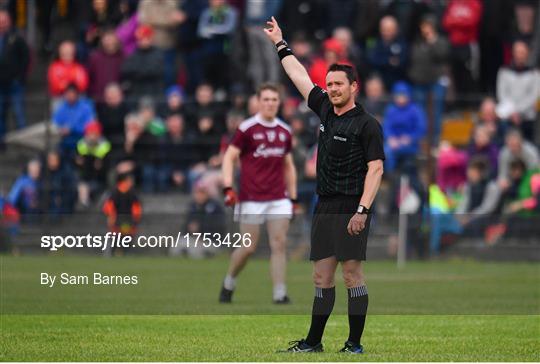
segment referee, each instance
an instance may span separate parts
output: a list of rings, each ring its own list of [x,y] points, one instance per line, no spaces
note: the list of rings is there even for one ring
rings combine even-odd
[[[366,249],[371,213],[370,209],[379,187],[383,172],[384,149],[382,131],[379,122],[354,101],[358,86],[354,69],[349,65],[334,64],[328,69],[326,77],[326,91],[312,83],[306,70],[296,58],[282,37],[282,32],[273,16],[264,32],[276,46],[281,62],[287,74],[312,109],[321,120],[318,144],[317,173],[317,193],[319,197],[312,223],[310,260],[314,261],[313,276],[315,291],[310,329],[305,339],[291,342],[290,352],[323,352],[322,338],[325,326],[333,308],[335,297],[335,273],[338,263],[341,262],[343,278],[348,291],[348,309],[349,335],[341,352],[357,354],[364,353],[360,342],[367,314],[368,296],[362,263],[366,258]]]

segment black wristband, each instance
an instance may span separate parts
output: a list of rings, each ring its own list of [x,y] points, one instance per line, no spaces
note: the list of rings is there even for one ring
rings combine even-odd
[[[276,48],[278,48],[283,45],[286,45],[284,46],[288,47],[288,43],[284,40],[283,40],[279,41],[279,42],[275,44]]]
[[[278,51],[278,54],[280,61],[284,58],[290,55],[294,55],[293,54],[292,50],[288,47],[285,47]]]
[[[223,194],[225,194],[229,191],[232,190],[232,187],[224,187],[222,190]]]
[[[298,199],[292,199],[291,197],[290,201],[294,204],[297,204],[299,202]]]

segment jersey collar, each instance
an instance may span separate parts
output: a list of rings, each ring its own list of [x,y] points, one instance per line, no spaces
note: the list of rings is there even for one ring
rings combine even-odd
[[[332,107],[332,112],[339,118],[347,116],[353,116],[358,115],[364,112],[364,110],[362,106],[358,103],[355,102],[355,107],[349,110],[343,114],[339,115],[336,114]]]
[[[278,120],[279,119],[275,118],[271,121],[267,121],[263,119],[259,113],[258,112],[255,116],[255,118],[257,121],[259,123],[264,126],[269,127],[274,127],[278,125]]]

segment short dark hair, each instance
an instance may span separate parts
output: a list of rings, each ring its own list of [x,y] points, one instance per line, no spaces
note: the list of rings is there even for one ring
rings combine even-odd
[[[350,65],[334,63],[328,68],[327,73],[332,72],[341,71],[345,73],[348,80],[349,80],[350,84],[357,81],[358,80],[356,72],[354,68],[355,67],[350,66]]]
[[[257,89],[256,93],[257,97],[260,97],[262,92],[262,91],[269,90],[270,90],[277,93],[279,96],[280,94],[280,90],[278,86],[276,84],[272,83],[262,83]]]
[[[477,170],[482,176],[486,176],[489,170],[489,163],[486,159],[485,157],[481,156],[474,156],[469,163],[468,168]]]
[[[511,161],[510,166],[510,170],[514,170],[519,169],[523,171],[527,171],[527,167],[525,163],[522,159],[518,158]]]

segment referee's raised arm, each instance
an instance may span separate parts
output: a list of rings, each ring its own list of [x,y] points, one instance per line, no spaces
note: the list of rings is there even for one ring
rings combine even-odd
[[[313,89],[314,85],[310,78],[306,69],[293,54],[288,45],[283,39],[281,30],[275,18],[273,17],[266,24],[270,27],[263,30],[276,47],[282,64],[286,73],[300,93],[301,93],[305,100],[307,100],[310,92]]]

